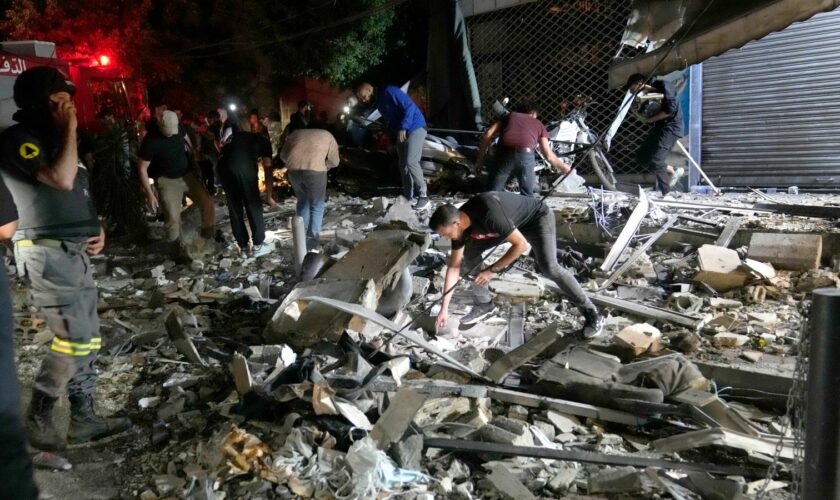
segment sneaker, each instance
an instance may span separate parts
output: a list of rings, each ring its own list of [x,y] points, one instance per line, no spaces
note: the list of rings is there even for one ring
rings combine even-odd
[[[272,244],[263,242],[263,243],[259,245],[254,247],[252,251],[252,257],[256,258],[264,256],[272,252],[274,248]]]
[[[584,338],[589,339],[597,337],[603,334],[605,330],[606,318],[596,311],[590,311],[582,311],[584,316],[585,320],[582,332]]]
[[[414,206],[415,211],[416,210],[423,210],[430,209],[432,205],[428,197],[422,197],[420,198],[419,198]]]
[[[683,176],[685,171],[683,167],[678,167],[680,168],[675,169],[674,174],[673,173],[670,181],[669,184],[670,187],[674,187],[679,181],[682,176]]]
[[[471,325],[490,316],[498,311],[498,308],[492,302],[484,304],[476,304],[471,308],[470,312],[460,319],[460,325]]]

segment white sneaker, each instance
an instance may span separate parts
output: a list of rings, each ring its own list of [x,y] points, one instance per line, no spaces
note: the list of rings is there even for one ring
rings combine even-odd
[[[274,250],[274,245],[269,243],[264,242],[258,246],[254,247],[251,253],[252,257],[256,258],[264,256],[270,253]]]
[[[685,171],[683,167],[678,167],[680,168],[675,169],[674,174],[672,174],[672,177],[669,183],[669,187],[673,187],[679,182],[680,178],[684,175]]]

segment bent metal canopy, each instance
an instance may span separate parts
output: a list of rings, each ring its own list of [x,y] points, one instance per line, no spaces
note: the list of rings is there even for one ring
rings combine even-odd
[[[654,50],[630,59],[616,60],[611,66],[609,72],[609,88],[617,88],[624,85],[629,76],[636,73],[662,75],[684,68],[743,45],[750,41],[761,38],[769,33],[782,30],[794,22],[805,20],[820,12],[832,10],[840,6],[840,0],[740,0],[736,2],[721,0],[635,0],[621,44],[639,47],[651,44]]]

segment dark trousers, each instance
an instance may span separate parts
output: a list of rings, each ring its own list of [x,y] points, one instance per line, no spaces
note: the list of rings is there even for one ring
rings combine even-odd
[[[262,209],[262,201],[259,190],[259,182],[256,167],[252,171],[236,168],[225,168],[220,171],[220,178],[226,195],[232,232],[241,250],[247,249],[249,241],[245,220],[246,212],[251,232],[251,241],[255,247],[261,244],[265,241],[265,224]]]
[[[678,140],[681,136],[680,131],[665,127],[654,127],[644,140],[637,155],[637,160],[640,166],[646,171],[653,171],[656,177],[656,187],[660,190],[663,195],[668,193],[670,189],[671,174],[667,173],[667,162],[668,156]]]
[[[302,217],[306,233],[306,242],[307,250],[317,249],[321,228],[326,198],[327,172],[303,170],[288,170],[287,175],[297,198],[296,215]]]
[[[592,303],[572,274],[558,263],[557,256],[556,224],[553,212],[545,207],[544,212],[538,219],[520,228],[521,232],[532,248],[531,253],[536,262],[537,271],[551,279],[557,284],[561,291],[562,295],[569,299],[572,304],[583,310],[598,311]],[[501,240],[495,239],[489,240],[469,240],[465,248],[464,259],[462,266],[462,273],[471,272],[476,275],[484,265],[473,271],[474,267],[483,261],[483,253],[498,244]],[[488,287],[477,285],[471,282],[471,288],[475,296],[476,303],[489,303],[491,299]]]
[[[60,247],[15,245],[15,255],[19,274],[26,277],[30,284],[34,304],[38,306],[54,336],[32,388],[54,398],[61,396],[66,391],[71,395],[92,395],[97,378],[97,374],[93,366],[101,346],[97,306],[98,296],[91,263],[88,256],[77,243],[62,242]]]
[[[518,181],[520,193],[525,196],[534,196],[534,192],[536,181],[535,170],[535,161],[534,152],[517,151],[516,149],[503,146],[499,146],[495,164],[490,170],[487,189],[489,191],[504,191],[506,184],[510,178],[515,176]]]
[[[14,357],[14,329],[8,279],[4,268],[0,272],[0,443],[4,443],[0,448],[0,499],[37,499],[38,492],[33,479],[32,464],[28,454],[21,420],[20,403],[20,391]]]
[[[425,128],[419,128],[408,134],[405,141],[397,145],[397,149],[402,180],[403,193],[406,198],[410,200],[427,197],[427,185],[423,173],[421,164],[423,147],[427,132]]]
[[[213,162],[209,159],[205,158],[199,162],[202,183],[211,195],[216,193],[215,169]]]

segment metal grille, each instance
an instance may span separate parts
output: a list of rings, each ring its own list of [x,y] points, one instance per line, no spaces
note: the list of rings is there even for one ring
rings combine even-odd
[[[837,154],[837,124],[840,120],[840,94],[835,85],[840,75],[840,8],[813,17],[703,63],[703,119],[702,164],[707,174],[719,185],[763,187],[767,186],[836,187],[840,181],[840,158]]]
[[[543,122],[562,119],[578,95],[588,96],[593,102],[588,107],[587,124],[599,137],[607,130],[621,105],[623,91],[608,89],[608,68],[613,57],[617,52],[631,4],[630,0],[539,0],[467,18],[473,62],[483,106],[482,112],[485,117],[493,116],[491,107],[494,100],[509,96],[512,100],[529,99],[539,105]],[[645,132],[637,120],[627,119],[614,138],[608,157],[617,173],[641,173],[633,158]],[[592,173],[584,169],[582,174]]]

